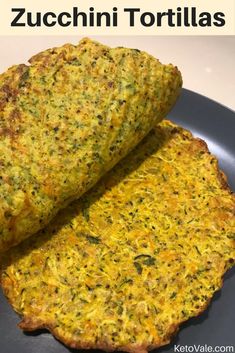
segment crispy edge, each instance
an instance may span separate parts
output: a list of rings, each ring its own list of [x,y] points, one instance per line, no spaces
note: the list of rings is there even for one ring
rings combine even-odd
[[[107,352],[120,351],[125,351],[131,353],[146,353],[149,351],[169,344],[179,331],[181,325],[192,318],[201,315],[209,306],[213,298],[214,294],[222,288],[226,271],[235,264],[235,258],[228,261],[227,266],[224,267],[224,271],[221,274],[221,280],[217,290],[214,293],[212,297],[208,299],[200,309],[190,318],[171,325],[164,339],[157,342],[149,346],[143,345],[128,344],[128,345],[118,347],[104,343],[91,344],[87,342],[77,343],[76,340],[69,339],[65,339],[63,334],[58,334],[53,323],[45,322],[19,314],[22,318],[21,322],[17,326],[25,331],[33,331],[39,329],[47,329],[57,339],[70,348],[81,349],[100,349]],[[203,151],[210,156],[216,161],[215,167],[218,180],[222,189],[229,191],[233,199],[233,214],[235,219],[235,195],[228,185],[227,178],[223,171],[220,170],[217,158],[211,154],[205,141],[199,138],[194,138],[191,132],[170,122],[174,127],[171,132],[176,132],[180,133],[185,131],[188,135],[187,139],[192,142],[192,153],[199,150]],[[7,290],[2,286],[4,294],[7,296]],[[9,303],[14,307],[12,301],[7,297]],[[233,247],[235,247],[235,241],[231,240]],[[0,277],[0,284],[2,285],[3,281]],[[2,271],[0,268],[0,276]]]
[[[160,340],[148,346],[143,344],[141,345],[130,344],[122,346],[116,347],[114,345],[110,345],[104,342],[104,343],[91,344],[87,342],[78,343],[74,340],[64,339],[63,334],[58,334],[53,324],[49,324],[34,320],[25,317],[18,325],[18,327],[27,332],[33,331],[39,329],[46,329],[58,340],[67,346],[71,348],[80,350],[87,349],[99,349],[107,352],[122,351],[132,353],[147,353],[152,350],[159,348],[168,344],[172,341],[177,334],[179,330],[181,325],[189,320],[202,314],[209,306],[212,300],[211,296],[206,302],[190,319],[183,320],[175,324],[172,324],[169,329],[163,340]],[[223,284],[223,280],[221,277],[221,283],[219,287],[216,292],[222,288]]]

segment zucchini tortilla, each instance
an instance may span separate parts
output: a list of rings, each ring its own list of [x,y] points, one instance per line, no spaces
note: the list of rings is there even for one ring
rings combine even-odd
[[[218,167],[216,159],[210,155],[205,143],[201,140],[193,138],[189,132],[165,120],[157,126],[133,151],[112,170],[91,190],[80,199],[61,212],[47,228],[6,253],[2,273],[2,287],[9,301],[22,318],[19,326],[25,330],[34,330],[38,328],[47,328],[60,340],[72,348],[100,348],[108,351],[117,350],[142,353],[168,343],[182,322],[201,313],[208,305],[212,296],[222,285],[222,276],[234,262],[235,199]]]
[[[178,97],[182,83],[181,76],[177,68],[172,65],[163,65],[156,59],[146,53],[133,49],[119,48],[113,49],[88,39],[83,39],[77,47],[69,44],[45,51],[30,59],[30,66],[20,65],[14,66],[0,76],[0,251],[5,250],[41,229],[52,219],[59,210],[65,207],[73,200],[78,198],[93,185],[143,138],[155,124],[165,117]]]

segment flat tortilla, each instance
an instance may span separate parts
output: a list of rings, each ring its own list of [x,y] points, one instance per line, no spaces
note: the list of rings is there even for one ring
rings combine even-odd
[[[78,201],[62,211],[46,229],[5,254],[2,275],[2,284],[4,292],[14,309],[23,318],[19,325],[24,331],[47,328],[60,340],[68,346],[76,348],[99,348],[107,351],[118,350],[132,352],[143,352],[167,344],[177,331],[180,324],[192,317],[200,314],[208,305],[213,295],[222,285],[222,276],[235,260],[234,236],[235,224],[235,199],[217,165],[217,161],[208,151],[206,144],[201,140],[193,138],[191,133],[165,120],[157,126],[138,146],[91,190]]]

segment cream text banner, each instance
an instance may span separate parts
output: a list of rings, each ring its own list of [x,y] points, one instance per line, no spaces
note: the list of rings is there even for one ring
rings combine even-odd
[[[177,0],[95,0],[84,0],[80,1],[70,0],[57,1],[53,0],[0,0],[0,35],[119,35],[235,35],[235,0]]]

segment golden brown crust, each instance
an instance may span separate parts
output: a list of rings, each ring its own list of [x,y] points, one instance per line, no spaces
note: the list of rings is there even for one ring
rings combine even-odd
[[[71,340],[66,340],[63,336],[59,336],[53,325],[45,324],[34,322],[30,319],[28,320],[24,318],[18,325],[22,330],[29,332],[34,331],[40,329],[46,329],[51,332],[52,335],[60,341],[67,346],[71,348],[80,350],[85,349],[99,349],[108,352],[119,351],[123,351],[133,353],[145,353],[151,350],[158,348],[163,345],[161,341],[159,344],[155,344],[151,346],[137,345],[131,345],[131,344],[123,346],[118,347],[114,347],[106,343],[99,343],[91,344],[85,342],[81,344],[75,341]],[[172,338],[178,331],[178,326],[174,328],[174,329],[168,339],[164,344],[168,344]]]

